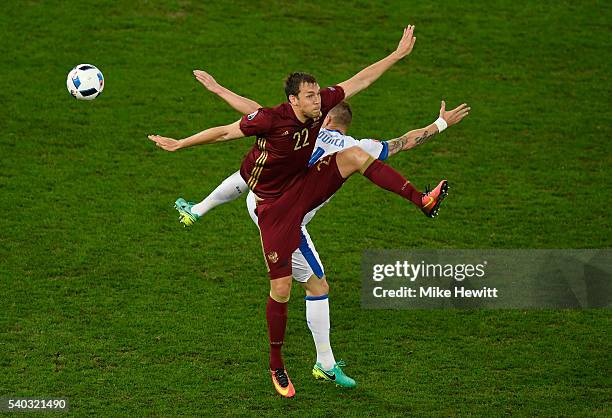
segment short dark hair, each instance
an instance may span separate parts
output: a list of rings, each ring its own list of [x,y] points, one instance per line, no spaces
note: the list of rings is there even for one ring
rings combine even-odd
[[[285,81],[285,92],[288,100],[290,95],[298,96],[300,87],[302,83],[312,84],[316,84],[317,82],[314,76],[303,72],[296,72],[289,74]]]
[[[343,101],[330,110],[329,114],[332,118],[334,122],[347,128],[349,127],[352,121],[352,111],[350,106],[347,102]]]

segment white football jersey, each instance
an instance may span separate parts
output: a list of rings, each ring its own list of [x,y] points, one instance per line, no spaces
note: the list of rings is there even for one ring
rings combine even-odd
[[[373,157],[384,161],[388,156],[388,147],[386,142],[382,142],[371,139],[365,139],[357,140],[351,136],[345,135],[335,130],[323,129],[319,132],[313,153],[309,162],[309,166],[313,165],[321,158],[353,146],[358,146]]]
[[[319,159],[347,148],[358,146],[374,158],[385,161],[388,157],[388,146],[386,142],[369,139],[365,139],[357,140],[350,136],[341,133],[335,130],[330,130],[322,128],[319,132],[311,158],[309,162],[309,166],[314,165]],[[255,213],[255,197],[252,191],[249,191],[246,202],[249,214],[255,224],[259,224]],[[303,227],[310,222],[318,210],[328,202],[332,197],[316,208],[307,213],[302,222]]]

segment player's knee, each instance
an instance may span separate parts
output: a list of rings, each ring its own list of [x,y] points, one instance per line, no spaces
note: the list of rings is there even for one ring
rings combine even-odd
[[[329,286],[327,282],[325,277],[322,277],[320,285],[321,295],[324,295],[329,294]]]
[[[319,295],[325,295],[329,293],[329,286],[328,284],[325,276],[319,279],[317,276],[317,278],[318,283],[317,290],[318,288]]]
[[[368,159],[370,155],[358,147],[352,147],[340,152],[345,153],[347,158],[353,166],[357,169],[361,167]]]
[[[285,303],[289,301],[290,297],[290,291],[286,291],[280,290],[282,291],[276,291],[272,290],[270,293],[270,297],[276,301],[277,302],[281,303]]]
[[[324,275],[323,279],[313,275],[309,279],[305,284],[304,282],[307,296],[321,296],[325,295],[329,293],[329,286]]]
[[[290,299],[291,285],[292,284],[291,280],[284,280],[282,279],[271,280],[271,289],[270,296],[276,301],[282,303],[286,302]],[[291,279],[291,277],[288,278]]]
[[[370,156],[364,151],[358,147],[352,147],[339,152],[337,158],[337,162],[342,171],[352,173],[360,169],[367,161]]]

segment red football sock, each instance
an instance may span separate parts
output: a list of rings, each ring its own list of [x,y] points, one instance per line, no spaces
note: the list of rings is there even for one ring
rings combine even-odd
[[[287,318],[288,302],[280,303],[269,297],[266,309],[266,315],[268,326],[270,345],[270,369],[274,370],[279,368],[284,369],[284,365],[281,352],[282,347],[284,340]]]
[[[413,202],[417,207],[422,208],[422,194],[412,186],[410,182],[394,169],[378,160],[374,160],[363,174],[366,177],[371,181],[380,187],[395,193]]]

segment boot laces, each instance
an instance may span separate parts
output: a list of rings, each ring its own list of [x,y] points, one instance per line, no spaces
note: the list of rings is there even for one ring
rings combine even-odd
[[[275,373],[276,379],[280,385],[280,386],[284,388],[288,386],[289,382],[289,379],[284,369],[275,369]]]

